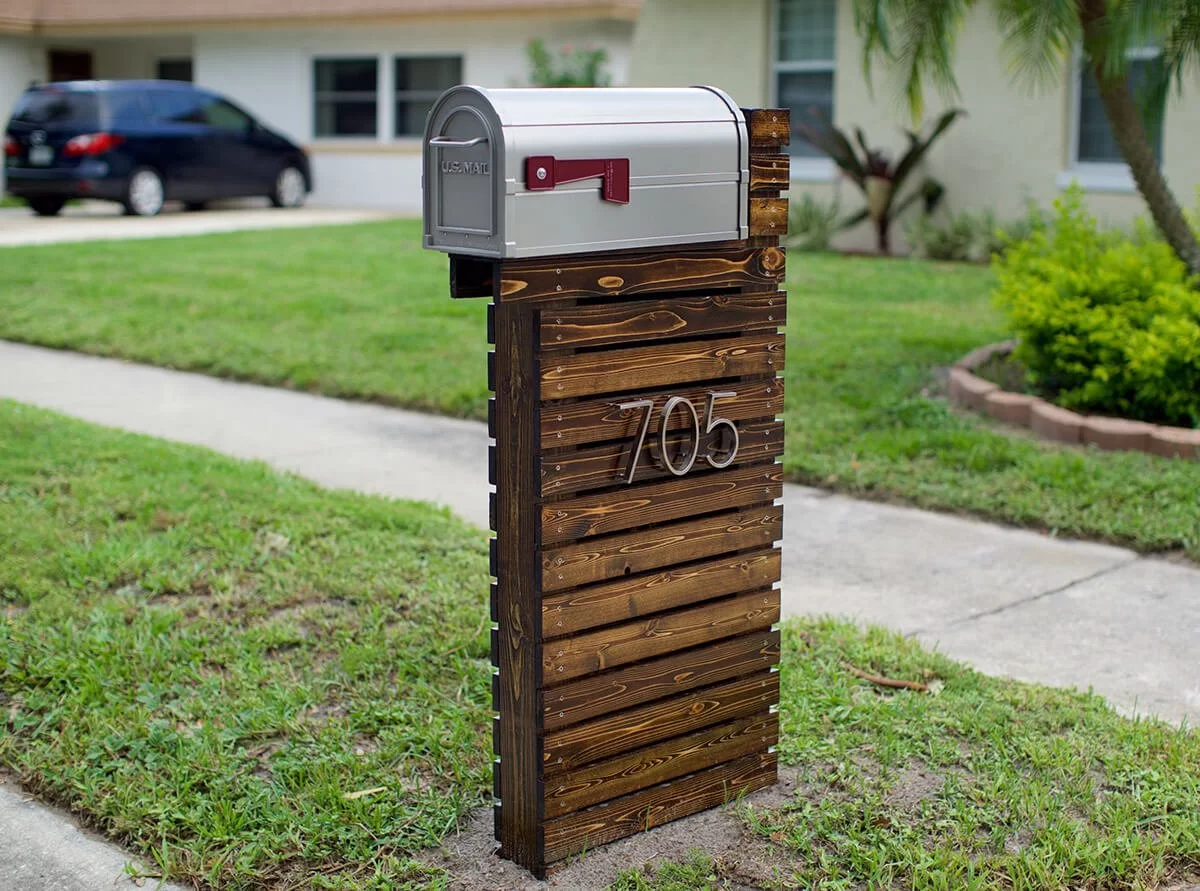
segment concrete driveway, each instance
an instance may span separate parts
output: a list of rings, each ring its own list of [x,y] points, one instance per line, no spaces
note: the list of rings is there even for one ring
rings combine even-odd
[[[0,247],[102,240],[156,238],[257,229],[285,228],[343,224],[388,218],[396,215],[384,211],[319,208],[276,209],[263,202],[223,203],[202,211],[186,212],[177,205],[169,204],[159,216],[151,218],[125,217],[119,204],[103,202],[85,202],[65,209],[59,217],[39,218],[26,208],[0,208]]]

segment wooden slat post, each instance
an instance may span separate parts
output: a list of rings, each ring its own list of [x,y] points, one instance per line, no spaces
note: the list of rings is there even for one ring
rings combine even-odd
[[[507,261],[451,257],[451,294],[456,297],[492,296],[487,329],[495,351],[489,357],[492,505],[492,595],[495,735],[495,828],[501,854],[543,878],[554,863],[581,851],[725,802],[776,781],[778,635],[782,479],[785,294],[781,289],[787,216],[787,111],[745,110],[751,138],[750,237],[745,241]]]

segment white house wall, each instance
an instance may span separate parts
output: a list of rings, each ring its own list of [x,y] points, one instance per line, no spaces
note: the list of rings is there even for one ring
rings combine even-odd
[[[6,124],[10,112],[19,96],[31,81],[43,78],[43,57],[31,47],[29,40],[25,37],[0,35],[0,116]],[[3,188],[3,167],[0,165],[0,195]]]
[[[313,58],[374,55],[380,58],[380,93],[391,95],[391,56],[452,54],[463,56],[463,78],[468,82],[494,87],[526,85],[529,72],[524,47],[530,38],[542,36],[553,50],[563,44],[603,46],[609,53],[608,70],[615,84],[625,83],[628,68],[632,22],[524,19],[430,21],[369,27],[274,28],[252,27],[237,31],[199,31],[194,37],[194,74],[196,82],[230,96],[269,125],[310,149],[316,186],[312,203],[333,206],[376,206],[420,213],[420,138],[390,138],[392,102],[380,101],[379,138],[319,139],[314,137]]]

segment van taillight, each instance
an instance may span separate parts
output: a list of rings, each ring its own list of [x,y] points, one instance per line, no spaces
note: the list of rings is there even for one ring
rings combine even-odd
[[[64,148],[64,153],[67,157],[90,156],[100,155],[120,145],[125,140],[121,136],[105,132],[77,136],[68,141]]]
[[[4,142],[4,153],[6,157],[16,157],[19,153],[19,148],[15,140],[11,137],[6,136]]]

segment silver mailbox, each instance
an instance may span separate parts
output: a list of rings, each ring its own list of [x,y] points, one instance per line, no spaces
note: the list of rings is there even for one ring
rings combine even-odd
[[[423,175],[425,247],[452,253],[497,258],[517,258],[747,238],[749,144],[744,115],[724,92],[710,87],[674,89],[489,89],[463,85],[447,90],[432,107],[426,126]]]

